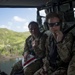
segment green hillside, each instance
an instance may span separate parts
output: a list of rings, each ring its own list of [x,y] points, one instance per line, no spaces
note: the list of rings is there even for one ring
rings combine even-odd
[[[25,39],[31,34],[28,32],[15,32],[11,30],[9,30],[5,28],[0,28],[0,55],[14,55],[12,54],[21,55],[22,54],[24,47]]]

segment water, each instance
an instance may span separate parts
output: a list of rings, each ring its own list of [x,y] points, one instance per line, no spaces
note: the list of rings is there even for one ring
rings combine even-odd
[[[17,58],[17,59],[6,61],[4,61],[0,62],[0,70],[3,71],[9,75],[10,75],[11,70],[13,65],[20,60],[21,60],[21,58]]]

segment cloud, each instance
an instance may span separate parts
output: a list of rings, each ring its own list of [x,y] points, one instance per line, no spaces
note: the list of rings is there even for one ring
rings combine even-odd
[[[16,24],[12,22],[8,22],[7,25],[2,24],[4,25],[0,25],[0,28],[6,28],[14,31],[21,32],[29,31],[28,26],[29,22],[27,21],[23,23],[19,23],[17,26]],[[15,25],[14,27],[12,26]]]
[[[17,26],[18,29],[21,29],[21,26]]]
[[[11,26],[13,23],[11,22],[7,22],[9,23],[7,24]]]
[[[29,31],[28,26],[29,23],[27,22],[26,21],[23,27],[23,28],[25,31]]]
[[[11,27],[6,25],[0,25],[0,28],[4,28],[11,29]]]
[[[7,26],[5,25],[0,25],[0,28],[7,28]]]
[[[28,26],[28,22],[25,22],[23,25],[15,26],[16,31],[21,32],[29,31]]]
[[[18,16],[14,16],[13,19],[14,21],[21,22],[25,22],[26,20],[25,19]]]

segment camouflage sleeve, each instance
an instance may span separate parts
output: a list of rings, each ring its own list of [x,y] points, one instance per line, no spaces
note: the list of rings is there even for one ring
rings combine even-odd
[[[28,41],[27,43],[29,36],[25,41],[24,47],[24,51],[23,54],[24,56],[24,52],[29,50]]]
[[[28,46],[27,41],[26,39],[24,46],[24,52],[29,49]]]
[[[21,60],[17,62],[17,64],[16,62],[12,68],[10,75],[12,75],[17,71],[21,70],[22,68],[22,61]]]
[[[66,75],[75,75],[75,43],[74,41],[72,53],[72,58],[69,64],[68,69],[68,73],[67,71],[68,74]]]
[[[62,60],[62,61],[66,62],[70,62],[69,61],[71,58],[71,51],[73,39],[73,37],[71,33],[68,33],[64,39],[63,40],[63,41],[57,44],[58,49],[58,53],[60,57]]]
[[[38,57],[43,58],[45,57],[45,50],[46,52],[45,44],[47,36],[44,34],[39,41],[39,45],[38,46],[34,48],[35,52]]]

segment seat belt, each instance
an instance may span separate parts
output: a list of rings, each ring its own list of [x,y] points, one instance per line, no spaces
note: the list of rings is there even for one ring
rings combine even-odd
[[[66,34],[75,27],[75,23],[74,25],[64,31],[63,34]]]

